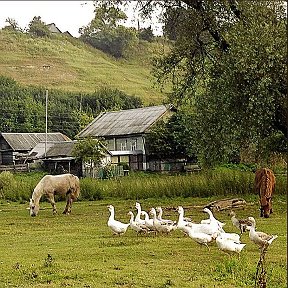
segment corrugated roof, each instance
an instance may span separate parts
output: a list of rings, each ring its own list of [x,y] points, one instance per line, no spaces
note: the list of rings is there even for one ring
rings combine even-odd
[[[6,141],[14,151],[28,151],[35,147],[39,142],[45,142],[46,138],[46,133],[1,133],[1,135]],[[47,141],[51,142],[54,141],[71,141],[71,139],[65,135],[59,132],[55,132],[57,133],[47,133]]]
[[[78,137],[85,137],[90,136],[95,137],[128,135],[135,134],[143,133],[157,120],[168,111],[170,107],[167,108],[164,104],[159,106],[155,106],[133,109],[102,113],[96,118],[85,128],[78,134]]]
[[[76,141],[64,141],[62,142],[58,142],[54,143],[54,145],[50,147],[48,151],[46,153],[46,157],[51,157],[68,156],[72,156],[72,152],[74,145],[78,142]]]

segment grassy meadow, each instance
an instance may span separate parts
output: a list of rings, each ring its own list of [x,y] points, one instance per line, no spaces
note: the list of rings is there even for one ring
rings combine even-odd
[[[109,87],[113,89],[119,89],[129,95],[134,95],[140,97],[145,104],[153,103],[160,104],[164,98],[164,94],[154,87],[152,77],[150,73],[151,65],[151,56],[163,53],[164,48],[163,43],[151,43],[141,42],[138,47],[129,53],[129,59],[118,60],[104,53],[85,44],[78,39],[60,35],[55,35],[51,38],[34,38],[26,34],[16,33],[0,30],[0,74],[14,78],[17,82],[27,85],[37,85],[52,89],[59,89],[67,91],[84,92],[93,92],[103,87]]]
[[[138,235],[130,229],[123,236],[113,236],[107,225],[109,214],[107,205],[112,204],[115,208],[116,219],[126,223],[129,221],[128,211],[136,212],[135,201],[140,202],[143,210],[147,211],[152,207],[161,206],[163,210],[163,218],[178,220],[178,213],[174,210],[179,204],[184,207],[185,215],[190,217],[196,222],[207,218],[207,214],[202,212],[203,206],[217,199],[240,197],[246,200],[247,204],[245,208],[235,210],[238,217],[254,216],[258,230],[280,236],[271,245],[266,255],[267,287],[287,288],[287,226],[286,177],[276,176],[277,185],[273,205],[274,212],[269,219],[259,218],[258,196],[253,194],[250,189],[253,181],[252,173],[228,172],[218,172],[214,175],[207,172],[190,175],[132,175],[120,179],[104,180],[81,179],[82,197],[73,204],[71,216],[61,214],[66,203],[60,199],[56,202],[59,215],[53,216],[50,204],[45,201],[40,202],[40,209],[38,217],[29,217],[28,202],[31,191],[42,175],[4,175],[0,182],[9,184],[3,186],[0,204],[0,279],[1,287],[17,287],[26,288],[34,287],[131,287],[203,287],[254,287],[256,268],[260,256],[258,248],[250,240],[247,233],[241,235],[241,241],[247,244],[242,251],[240,259],[236,256],[219,251],[215,243],[210,243],[210,250],[194,242],[177,230],[169,235]],[[226,232],[238,232],[232,224],[227,211],[217,211],[213,214],[219,220],[226,223],[224,227]]]
[[[123,236],[113,236],[107,225],[109,214],[107,205],[112,203],[115,207],[116,218],[124,222],[128,222],[129,218],[127,214],[129,210],[136,212],[134,200],[126,200],[109,199],[96,201],[79,201],[74,203],[71,215],[59,214],[53,217],[50,205],[46,202],[41,203],[41,209],[37,217],[29,217],[28,203],[7,202],[0,205],[1,236],[0,247],[0,287],[140,287],[253,287],[257,263],[259,259],[259,251],[255,244],[251,243],[246,232],[241,238],[242,242],[247,243],[242,252],[239,260],[237,256],[230,256],[218,250],[215,243],[210,243],[210,251],[205,247],[197,244],[177,230],[169,236],[159,235],[136,235],[134,231],[128,230]],[[236,210],[237,216],[242,217],[250,215],[255,217],[259,231],[265,231],[279,236],[271,245],[266,256],[268,287],[287,288],[287,243],[286,200],[284,196],[277,197],[274,202],[274,214],[268,219],[259,218],[257,197],[251,197],[246,198],[249,205],[244,209]],[[216,198],[202,198],[148,199],[141,201],[143,211],[160,204],[164,211],[162,215],[166,218],[177,220],[178,214],[172,208],[182,205],[185,210],[185,216],[191,216],[195,222],[207,218],[207,214],[202,212],[202,207]],[[226,222],[225,232],[238,232],[232,225],[227,211],[214,212],[217,219]],[[64,209],[65,203],[61,201],[56,203],[59,212]]]

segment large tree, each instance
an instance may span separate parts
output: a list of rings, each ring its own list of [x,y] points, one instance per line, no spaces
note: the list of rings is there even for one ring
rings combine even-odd
[[[100,3],[95,3],[95,15],[91,22],[86,26],[79,29],[80,35],[81,33],[80,39],[88,43],[94,47],[107,53],[117,58],[124,57],[126,49],[136,40],[136,33],[135,29],[128,28],[121,25],[121,21],[125,21],[127,18],[126,14],[117,7],[109,4],[108,1],[103,1]]]
[[[265,1],[247,0],[238,1],[234,0],[189,0],[185,1],[137,1],[144,15],[150,15],[157,8],[162,7],[166,32],[170,34],[174,40],[172,49],[154,61],[154,68],[153,72],[160,85],[173,84],[169,99],[175,106],[192,104],[195,112],[196,137],[199,144],[199,157],[208,164],[232,160],[239,161],[240,155],[244,148],[253,147],[254,151],[259,157],[263,157],[264,152],[271,152],[277,148],[286,149],[287,133],[287,24],[285,2],[270,0]],[[111,1],[119,3],[124,1]]]

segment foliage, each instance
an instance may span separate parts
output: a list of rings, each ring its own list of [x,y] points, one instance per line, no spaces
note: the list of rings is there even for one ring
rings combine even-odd
[[[10,25],[8,25],[3,28],[5,30],[9,30],[15,32],[23,32],[17,21],[14,19],[9,17],[4,21],[9,24]]]
[[[199,173],[191,174],[187,175],[183,174],[175,175],[164,175],[156,173],[136,173],[130,172],[128,176],[109,179],[104,181],[92,178],[81,178],[80,183],[81,191],[80,200],[90,200],[108,199],[112,197],[120,199],[129,199],[170,198],[181,197],[185,198],[190,197],[231,197],[231,195],[237,195],[240,197],[253,194],[254,174],[254,167],[232,166],[222,166],[212,170],[203,170]],[[36,185],[45,174],[39,172],[11,175],[8,180],[4,177],[3,171],[0,175],[0,183],[4,183],[0,191],[1,199],[12,201],[28,201]],[[287,179],[286,175],[280,174],[276,174],[276,188],[275,192],[277,196],[286,195],[287,187]],[[47,201],[44,197],[41,201]]]
[[[154,159],[187,159],[191,160],[196,158],[195,153],[195,144],[192,142],[197,142],[192,138],[193,133],[192,132],[193,128],[192,124],[194,118],[192,114],[189,114],[183,111],[177,111],[167,120],[162,120],[157,122],[151,129],[146,137],[146,142],[147,150],[149,153],[149,157],[152,157]]]
[[[80,34],[81,34],[80,39],[96,48],[117,58],[124,57],[125,51],[132,43],[136,41],[136,33],[135,29],[127,28],[123,26],[118,24],[121,20],[126,20],[127,17],[125,13],[118,8],[111,6],[105,2],[100,4],[95,4],[95,16],[88,26],[84,27],[79,30]]]
[[[34,16],[30,23],[29,22],[28,29],[28,33],[29,33],[34,36],[39,37],[47,37],[51,36],[51,33],[45,23],[42,21],[40,16]]]
[[[154,38],[154,37],[153,31],[150,25],[148,28],[144,28],[140,29],[139,34],[139,39],[149,41],[147,42],[152,42]]]
[[[76,161],[84,162],[88,162],[91,166],[99,166],[107,150],[105,147],[105,143],[103,139],[94,139],[90,137],[87,137],[83,139],[79,139],[73,149],[72,154],[75,157]]]
[[[34,173],[19,175],[10,172],[4,171],[0,173],[0,199],[3,199],[7,201],[28,201],[31,196],[33,190],[36,185],[44,173]]]
[[[79,93],[75,93],[52,89],[48,91],[48,132],[53,131],[61,132],[72,138],[77,134],[97,116],[101,111],[125,109],[141,107],[142,103],[138,97],[125,95],[125,93],[116,89],[104,88],[89,94]],[[23,86],[19,84],[14,80],[8,77],[0,76],[0,111],[2,116],[0,126],[1,132],[19,132],[24,133],[41,132],[45,131],[45,99],[46,91],[43,87],[27,86]]]
[[[241,151],[253,144],[256,148],[257,156],[254,161],[267,157],[276,148],[269,146],[272,142],[267,139],[274,134],[279,135],[278,139],[282,142],[275,146],[282,146],[283,139],[287,139],[287,73],[287,32],[287,20],[284,2],[278,1],[206,1],[170,1],[164,4],[160,2],[148,1],[141,1],[141,7],[149,14],[157,5],[166,8],[166,28],[169,37],[175,40],[173,48],[165,54],[155,59],[153,72],[160,85],[171,83],[173,87],[169,98],[176,106],[187,105],[187,99],[194,108],[196,115],[195,122],[196,132],[198,157],[204,165],[212,166],[220,163],[241,161]],[[171,27],[172,19],[175,23],[175,27]],[[287,150],[287,144],[280,149]]]
[[[211,67],[205,92],[198,95],[195,102],[198,119],[198,135],[200,139],[199,144],[202,148],[202,160],[213,165],[211,161],[220,162],[230,161],[239,155],[241,150],[253,143],[258,151],[258,157],[254,160],[257,162],[261,158],[269,156],[270,152],[281,146],[281,150],[287,151],[287,143],[284,139],[287,134],[287,103],[286,99],[287,93],[287,68],[285,64],[287,58],[286,31],[285,21],[277,15],[283,12],[277,4],[267,7],[265,2],[258,2],[256,10],[255,3],[242,2],[246,5],[241,7],[245,14],[245,22],[235,22],[229,29],[230,52],[224,55]],[[262,37],[255,37],[261,33]]]

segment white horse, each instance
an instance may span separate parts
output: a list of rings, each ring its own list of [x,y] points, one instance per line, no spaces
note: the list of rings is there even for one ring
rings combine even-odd
[[[32,198],[30,200],[30,216],[37,216],[39,209],[39,203],[42,196],[45,195],[52,206],[53,210],[53,214],[57,213],[54,195],[57,194],[64,196],[66,195],[67,199],[67,203],[65,208],[63,214],[68,214],[71,212],[72,202],[78,198],[80,194],[80,182],[78,177],[74,175],[70,174],[64,174],[60,175],[47,175],[42,178],[36,186],[32,194]]]

